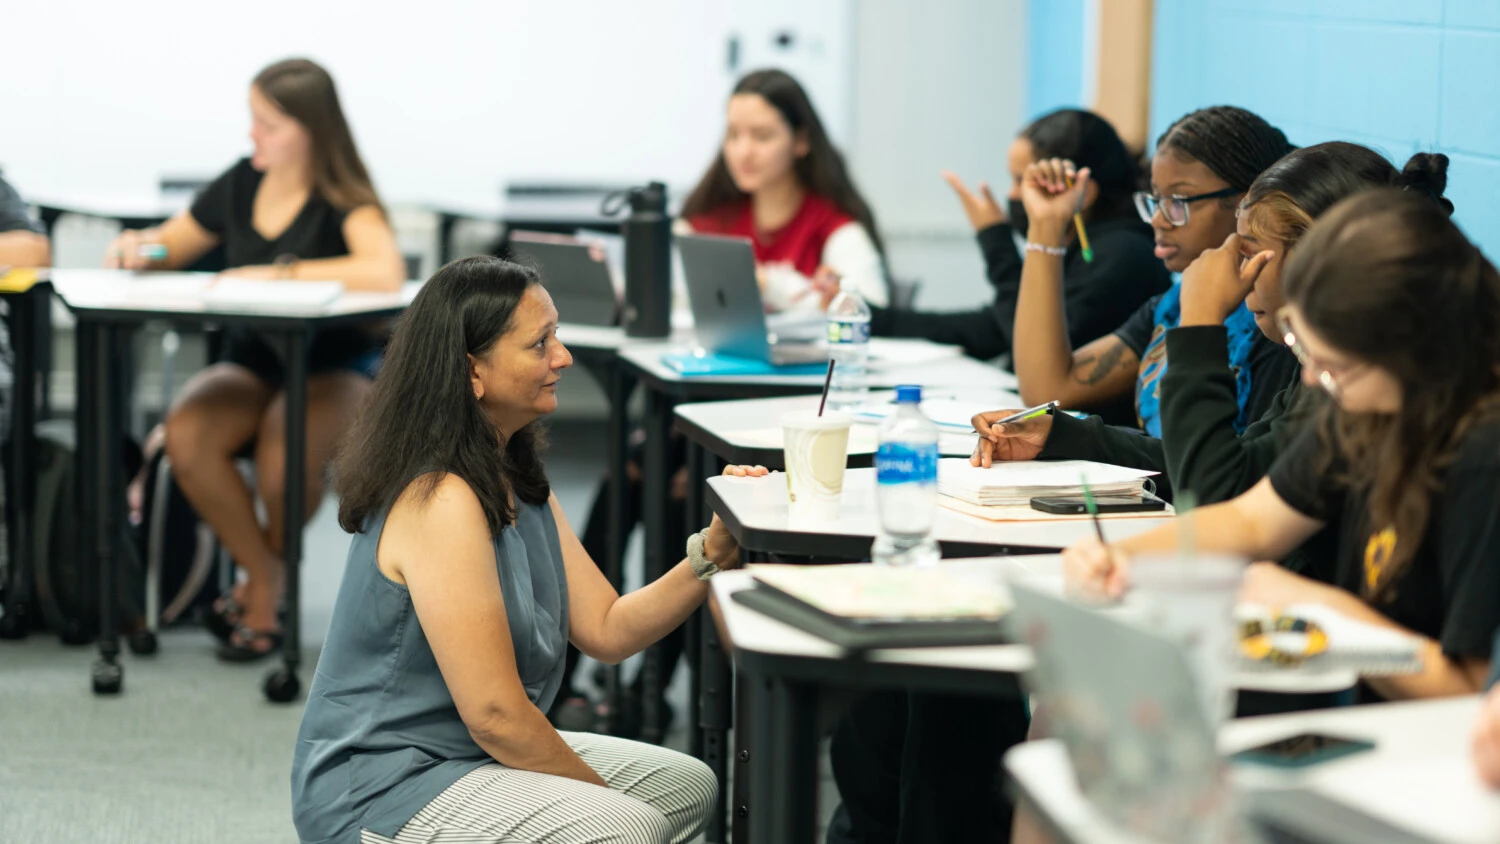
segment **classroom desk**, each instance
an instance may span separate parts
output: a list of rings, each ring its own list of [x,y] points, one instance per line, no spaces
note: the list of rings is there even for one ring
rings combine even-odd
[[[653,582],[671,562],[681,558],[683,537],[667,537],[666,521],[671,471],[668,448],[673,422],[672,406],[684,402],[756,398],[819,393],[824,385],[824,375],[710,376],[683,376],[662,362],[663,353],[688,351],[692,344],[674,340],[622,348],[619,357],[624,368],[645,389],[643,419],[645,438],[642,466],[642,519],[644,536],[645,582]],[[870,343],[869,383],[875,388],[892,388],[900,384],[962,388],[1013,389],[1015,377],[997,368],[962,356],[960,348],[922,341],[875,338]],[[648,648],[642,663],[642,740],[660,743],[664,732],[660,691],[665,686],[658,647]],[[685,501],[687,525],[707,525],[708,515],[695,488]],[[701,450],[688,448],[687,472],[690,479],[708,476]],[[702,623],[700,619],[688,622],[688,653]]]
[[[305,476],[306,348],[315,331],[376,321],[399,314],[415,295],[420,283],[408,284],[402,291],[389,294],[349,292],[321,310],[262,308],[253,312],[211,307],[198,296],[207,277],[201,274],[58,270],[52,273],[53,285],[77,321],[78,369],[78,463],[84,548],[97,556],[101,602],[99,657],[92,669],[95,693],[118,693],[123,685],[123,670],[116,660],[119,652],[115,581],[125,502],[118,433],[124,426],[120,414],[118,351],[131,332],[146,322],[164,321],[196,329],[208,324],[249,329],[268,337],[286,362],[286,491],[284,503],[284,550],[287,615],[283,631],[283,666],[266,677],[264,691],[270,700],[287,703],[299,694],[300,634],[299,596],[306,485],[292,481]],[[132,281],[150,279],[150,297],[129,291]]]
[[[47,270],[15,270],[0,276],[0,298],[6,302],[10,339],[14,354],[14,378],[7,493],[10,503],[10,560],[3,612],[0,616],[0,638],[20,638],[27,634],[30,622],[25,616],[32,594],[33,554],[36,548],[33,533],[37,475],[35,437],[37,414],[37,387],[41,356],[38,334],[50,311],[52,288]]]
[[[733,600],[733,594],[752,585],[752,573],[733,570],[713,577],[710,604],[716,626],[730,651],[748,694],[741,698],[740,724],[748,726],[749,737],[736,757],[738,777],[749,780],[748,798],[735,804],[735,815],[748,821],[752,842],[810,841],[815,826],[817,785],[816,758],[820,728],[835,713],[826,711],[841,691],[884,688],[919,689],[926,692],[1002,697],[1020,692],[1014,676],[1034,666],[1032,651],[1024,645],[877,649],[855,656],[825,639],[764,615]],[[1061,590],[1060,560],[1055,554],[1018,557],[946,560],[942,565],[975,583],[977,589],[1002,589],[1009,578],[1024,578],[1031,583],[1054,580]],[[1237,673],[1233,683],[1243,690],[1302,693],[1348,689],[1356,680],[1352,672],[1338,671],[1319,676]]]
[[[875,497],[875,469],[847,469],[838,520],[811,524],[797,522],[789,513],[785,477],[769,476],[759,478],[713,477],[707,481],[707,502],[746,551],[754,553],[859,560],[867,558],[879,528]],[[934,520],[934,533],[944,557],[966,557],[1055,551],[1093,534],[1092,524],[1088,519],[1003,522],[991,522],[939,506]],[[1170,522],[1171,516],[1104,518],[1104,532],[1112,540],[1125,538]]]
[[[1428,701],[1381,704],[1234,720],[1220,730],[1219,749],[1226,754],[1308,731],[1372,739],[1376,748],[1296,772],[1239,764],[1231,768],[1232,781],[1254,803],[1254,794],[1271,789],[1304,789],[1337,802],[1312,816],[1281,816],[1284,823],[1297,823],[1310,840],[1346,842],[1394,840],[1380,827],[1393,827],[1417,840],[1453,844],[1493,844],[1500,839],[1500,793],[1485,788],[1473,771],[1468,745],[1481,698],[1471,696]],[[1064,747],[1055,739],[1018,745],[1007,753],[1004,766],[1019,795],[1059,841],[1086,844],[1139,841],[1102,816],[1080,792]]]

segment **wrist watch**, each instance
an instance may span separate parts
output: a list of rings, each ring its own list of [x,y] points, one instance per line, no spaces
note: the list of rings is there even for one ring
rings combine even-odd
[[[721,570],[716,563],[707,557],[705,549],[707,531],[703,530],[690,536],[687,542],[687,557],[696,576],[700,581],[706,581]]]

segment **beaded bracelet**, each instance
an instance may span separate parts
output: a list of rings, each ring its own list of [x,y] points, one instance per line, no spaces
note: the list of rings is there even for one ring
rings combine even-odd
[[[1317,623],[1301,618],[1279,615],[1272,620],[1269,627],[1261,619],[1253,619],[1243,622],[1240,627],[1241,640],[1240,645],[1241,652],[1250,659],[1285,665],[1296,665],[1311,657],[1327,651],[1327,634]],[[1276,647],[1272,642],[1272,636],[1277,633],[1304,633],[1303,649],[1299,654]]]
[[[1025,251],[1032,252],[1038,252],[1057,257],[1061,257],[1065,256],[1067,251],[1065,247],[1055,247],[1027,241],[1025,245]]]

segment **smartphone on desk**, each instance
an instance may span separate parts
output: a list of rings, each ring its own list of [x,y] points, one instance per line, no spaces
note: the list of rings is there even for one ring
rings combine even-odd
[[[1095,496],[1094,501],[1098,514],[1164,511],[1166,504],[1160,499],[1150,495],[1138,496]],[[1083,497],[1034,497],[1029,501],[1032,509],[1051,514],[1073,515],[1089,513]]]
[[[1284,768],[1302,768],[1372,749],[1376,746],[1369,740],[1347,738],[1316,733],[1303,733],[1274,741],[1235,753],[1232,757],[1234,761]]]

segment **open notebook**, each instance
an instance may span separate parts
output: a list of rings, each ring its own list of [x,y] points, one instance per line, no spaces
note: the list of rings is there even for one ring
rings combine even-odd
[[[1308,658],[1293,667],[1241,656],[1239,670],[1252,672],[1273,671],[1278,673],[1295,672],[1317,673],[1336,670],[1353,670],[1364,676],[1418,673],[1422,668],[1420,657],[1421,641],[1417,637],[1350,618],[1322,605],[1307,604],[1284,607],[1279,614],[1305,619],[1321,626],[1328,636],[1327,651]],[[1243,604],[1236,608],[1235,617],[1241,621],[1257,618],[1269,622],[1277,613],[1263,606]],[[1278,635],[1288,636],[1287,649],[1296,651],[1302,634],[1273,634],[1273,642]]]
[[[940,494],[975,506],[992,507],[1028,506],[1031,498],[1040,496],[1069,497],[1082,495],[1082,482],[1086,480],[1094,496],[1138,496],[1143,494],[1146,479],[1158,473],[1087,461],[1031,461],[996,463],[987,469],[971,466],[968,459],[944,459],[939,462],[938,490]]]

